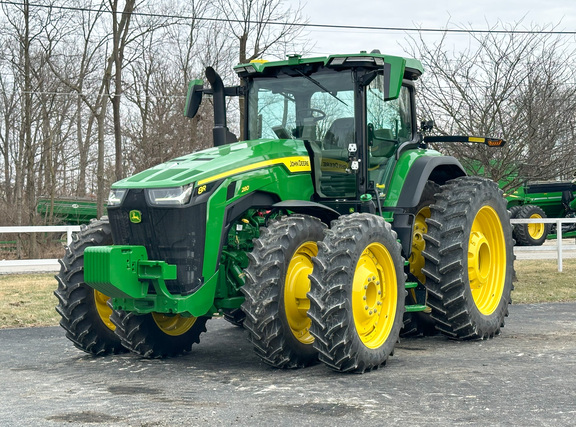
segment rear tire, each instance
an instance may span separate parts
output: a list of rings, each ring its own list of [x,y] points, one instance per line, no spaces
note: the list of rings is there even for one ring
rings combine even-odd
[[[85,352],[96,355],[116,354],[126,351],[121,342],[114,332],[115,327],[110,318],[113,312],[108,303],[109,298],[84,283],[84,252],[87,247],[112,244],[111,230],[107,218],[103,216],[102,220],[94,220],[87,226],[82,226],[81,231],[73,236],[73,240],[66,250],[65,256],[59,261],[61,265],[60,271],[55,277],[58,282],[58,288],[54,293],[58,300],[56,310],[61,316],[60,324],[66,331],[66,337],[71,340],[76,347]]]
[[[520,246],[539,246],[543,244],[547,236],[550,232],[550,228],[551,224],[537,223],[533,224],[515,224],[513,230],[513,235],[517,245]],[[530,219],[547,218],[546,214],[540,207],[533,205],[522,205],[516,213],[515,218],[520,219]]]
[[[180,315],[169,315],[158,313],[152,313],[141,315],[134,313],[124,314],[118,311],[110,318],[116,326],[116,333],[124,346],[133,352],[147,358],[162,358],[179,356],[190,351],[193,344],[200,342],[200,335],[207,330],[205,326],[208,317],[184,317]]]
[[[314,346],[318,351],[320,360],[335,371],[360,373],[375,369],[384,364],[393,351],[401,329],[406,294],[404,264],[396,234],[381,216],[357,213],[341,217],[332,222],[331,229],[326,231],[326,237],[319,245],[318,255],[314,260],[314,268],[311,276],[310,305],[309,316],[312,321],[311,334],[315,337]]]
[[[319,219],[304,215],[290,215],[273,222],[268,227],[261,230],[260,237],[254,240],[254,250],[249,255],[250,263],[246,271],[246,283],[241,289],[245,297],[242,309],[245,314],[244,326],[257,354],[265,363],[278,368],[297,368],[307,366],[317,361],[317,353],[312,344],[315,338],[309,333],[310,321],[307,315],[309,304],[307,294],[310,288],[309,274],[312,270],[312,259],[317,253],[317,242],[323,239],[325,226]]]
[[[424,235],[427,233],[428,227],[425,220],[431,216],[430,207],[435,201],[435,197],[436,193],[440,192],[440,186],[436,183],[432,181],[427,181],[420,200],[417,206],[414,210],[415,216],[413,229],[412,246],[412,251],[409,258],[409,267],[410,273],[408,277],[410,281],[417,281],[419,284],[417,288],[408,290],[408,294],[406,300],[407,305],[417,304],[420,305],[427,305],[427,290],[425,286],[426,278],[422,272],[425,262],[422,252],[425,248],[425,244]],[[438,333],[435,327],[435,323],[430,314],[430,310],[428,307],[425,312],[406,312],[404,315],[404,324],[401,333],[401,337],[408,337],[421,335],[426,336],[431,336]]]
[[[513,252],[511,230],[505,199],[495,183],[478,177],[462,177],[448,182],[437,196],[437,201],[431,208],[431,216],[427,221],[426,248],[423,252],[426,262],[423,271],[426,276],[426,285],[429,292],[428,302],[432,310],[432,316],[437,322],[436,327],[443,333],[455,339],[487,339],[499,334],[511,300],[513,269]]]

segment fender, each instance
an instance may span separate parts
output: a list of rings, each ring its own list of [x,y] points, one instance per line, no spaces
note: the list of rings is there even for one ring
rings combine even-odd
[[[429,180],[433,181],[440,185],[444,184],[449,180],[466,175],[465,170],[457,159],[451,156],[437,156],[433,157],[425,156],[416,159],[411,166],[409,172],[405,177],[401,192],[397,200],[396,207],[409,210],[417,206],[419,202],[426,183]]]
[[[411,153],[407,153],[403,160],[408,163],[409,171],[405,174],[401,173],[406,167],[398,168],[400,172],[395,171],[391,181],[391,185],[383,211],[394,211],[392,226],[401,241],[404,256],[409,257],[411,252],[413,225],[415,212],[414,211],[420,200],[427,181],[432,180],[441,186],[451,179],[467,174],[458,160],[451,156],[444,156],[440,155],[432,156],[427,155],[418,157],[414,160]],[[399,184],[402,185],[396,201],[393,196],[398,193]]]

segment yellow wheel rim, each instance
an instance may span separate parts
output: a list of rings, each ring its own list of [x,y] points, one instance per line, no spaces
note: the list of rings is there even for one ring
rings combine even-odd
[[[506,273],[507,256],[505,248],[505,239],[500,220],[497,213],[492,207],[484,206],[478,212],[473,222],[468,247],[468,275],[473,298],[478,310],[484,315],[490,315],[495,311],[499,304],[503,293]]]
[[[309,241],[303,244],[296,250],[288,266],[285,282],[284,291],[284,304],[287,322],[294,336],[301,342],[305,344],[313,344],[314,338],[309,331],[311,321],[307,314],[310,304],[307,294],[310,290],[310,281],[308,276],[313,272],[312,257],[316,256],[318,252],[317,243]]]
[[[531,237],[532,238],[536,240],[540,239],[543,235],[545,231],[545,225],[542,223],[534,223],[532,224],[528,224],[528,232]],[[539,214],[535,213],[530,216],[530,219],[540,219],[543,217]]]
[[[184,317],[180,315],[167,315],[162,313],[158,313],[154,312],[152,316],[156,324],[162,332],[168,335],[173,336],[178,336],[183,334],[187,332],[194,324],[196,320],[196,317]]]
[[[114,331],[116,327],[110,320],[113,310],[108,304],[110,298],[106,295],[94,289],[94,296],[95,306],[99,316],[102,321],[110,330]]]
[[[360,338],[366,347],[373,349],[379,348],[387,339],[392,329],[396,313],[398,295],[397,290],[397,280],[394,262],[389,252],[384,245],[377,243],[371,243],[364,251],[360,257],[355,270],[352,289],[352,308],[355,327]]]
[[[410,267],[410,272],[417,278],[420,283],[425,284],[426,279],[425,275],[421,271],[425,264],[425,260],[422,253],[425,248],[424,234],[426,234],[428,230],[425,220],[426,218],[430,218],[431,214],[429,207],[425,207],[416,214],[414,225],[412,240],[412,252],[409,259]]]

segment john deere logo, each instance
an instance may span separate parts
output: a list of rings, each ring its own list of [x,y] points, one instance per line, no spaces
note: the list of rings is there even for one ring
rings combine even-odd
[[[131,222],[137,224],[137,223],[141,223],[142,219],[142,215],[140,211],[138,210],[131,210],[129,213],[129,217]]]

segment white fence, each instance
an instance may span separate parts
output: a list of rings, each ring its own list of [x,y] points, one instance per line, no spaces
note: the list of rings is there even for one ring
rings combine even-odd
[[[562,234],[562,224],[576,224],[576,219],[560,218],[544,218],[542,219],[510,219],[511,224],[529,224],[540,223],[555,224],[557,232],[556,245],[554,246],[515,246],[515,252],[524,252],[547,251],[556,251],[557,255],[558,271],[563,272],[563,250],[576,250],[576,245],[563,245]]]
[[[67,237],[67,244],[70,244],[72,240],[72,233],[75,232],[80,231],[80,226],[69,226],[4,226],[0,227],[0,234],[49,233],[66,233]],[[41,267],[42,266],[56,268],[59,266],[58,259],[36,259],[34,260],[0,260],[0,269],[5,268],[14,269],[35,266]]]
[[[563,218],[559,219],[553,218],[545,218],[543,219],[513,219],[509,222],[513,224],[548,223],[556,224],[558,232],[555,246],[516,246],[514,250],[518,252],[555,251],[558,265],[558,271],[562,273],[563,265],[563,250],[576,250],[576,245],[563,245],[562,238],[562,224],[572,224],[576,223],[576,219],[569,219]],[[80,226],[15,226],[13,227],[0,227],[0,234],[21,233],[67,233],[67,245],[72,241],[72,233],[80,230]],[[43,266],[57,268],[59,264],[57,259],[38,259],[34,260],[0,260],[0,270],[5,267],[10,268],[37,266]]]

